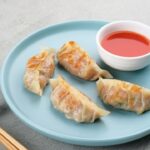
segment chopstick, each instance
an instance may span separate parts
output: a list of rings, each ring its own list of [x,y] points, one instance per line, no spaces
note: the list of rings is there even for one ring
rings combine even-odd
[[[27,150],[27,148],[26,148],[22,145],[16,140],[5,131],[1,128],[0,129],[0,145],[1,143],[9,150]]]

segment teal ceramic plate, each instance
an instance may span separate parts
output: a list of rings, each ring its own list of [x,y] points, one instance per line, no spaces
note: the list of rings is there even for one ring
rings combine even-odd
[[[51,87],[47,86],[42,97],[37,96],[29,92],[24,88],[23,83],[23,77],[26,61],[33,55],[38,53],[42,47],[52,47],[57,49],[63,44],[67,41],[72,40],[77,41],[82,47],[86,49],[89,54],[103,68],[108,70],[112,73],[115,78],[124,80],[139,84],[147,88],[150,88],[150,67],[147,67],[141,70],[134,72],[124,72],[118,71],[108,67],[102,62],[100,60],[98,53],[96,49],[96,42],[95,38],[97,30],[105,24],[105,22],[99,21],[73,21],[49,26],[38,31],[30,35],[22,41],[10,52],[3,65],[1,72],[1,88],[6,101],[14,113],[29,126],[43,134],[47,135],[48,137],[68,143],[76,144],[81,145],[89,145],[98,146],[111,145],[123,143],[137,139],[146,135],[150,133],[150,111],[140,115],[134,113],[121,110],[115,109],[109,106],[104,105],[99,98],[97,93],[96,88],[95,82],[90,82],[81,80],[71,75],[62,68],[57,65],[54,77],[60,74],[70,83],[74,86],[79,89],[93,99],[97,104],[110,111],[111,111],[111,114],[92,124],[80,124],[70,120],[66,119],[63,114],[57,111],[53,108],[49,98],[50,94],[50,88]]]

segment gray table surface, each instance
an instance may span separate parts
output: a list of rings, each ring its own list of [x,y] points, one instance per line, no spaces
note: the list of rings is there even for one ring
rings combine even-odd
[[[68,20],[83,19],[93,19],[106,20],[108,21],[128,19],[140,21],[150,25],[150,0],[0,0],[0,67],[3,61],[10,50],[17,42],[33,31],[42,27],[48,25]],[[7,131],[30,150],[47,150],[51,149],[56,150],[84,150],[88,149],[95,150],[123,150],[127,149],[146,150],[150,149],[150,135],[136,141],[125,144],[115,146],[105,147],[86,147],[73,145],[62,143],[58,141],[53,140],[41,135],[22,123],[12,112],[8,107],[3,98],[2,93],[0,93],[0,127],[4,128]]]

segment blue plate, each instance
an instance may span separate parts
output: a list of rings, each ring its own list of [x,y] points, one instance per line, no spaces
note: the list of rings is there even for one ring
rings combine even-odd
[[[81,145],[89,145],[98,146],[111,145],[123,143],[137,139],[146,135],[150,133],[150,111],[147,112],[141,115],[138,115],[134,113],[112,108],[103,104],[98,96],[95,82],[90,82],[81,80],[71,75],[62,68],[57,65],[54,77],[60,74],[70,83],[93,99],[97,104],[108,110],[112,112],[111,114],[92,124],[84,124],[77,123],[71,120],[67,120],[62,113],[59,112],[54,109],[50,101],[50,88],[51,87],[47,86],[42,97],[37,96],[31,93],[24,88],[23,81],[23,76],[27,60],[33,55],[38,53],[42,47],[52,47],[57,49],[63,44],[67,41],[72,40],[77,41],[82,47],[86,49],[90,56],[95,59],[98,64],[102,66],[102,68],[109,70],[115,78],[124,80],[139,84],[147,88],[150,88],[150,67],[147,67],[141,70],[134,72],[123,72],[112,69],[105,65],[100,59],[96,49],[96,42],[95,38],[97,30],[105,24],[105,22],[99,21],[73,21],[49,26],[38,31],[28,36],[15,47],[12,50],[7,57],[3,65],[1,72],[1,88],[6,101],[14,113],[29,126],[43,134],[47,135],[48,137],[68,143],[76,144]]]

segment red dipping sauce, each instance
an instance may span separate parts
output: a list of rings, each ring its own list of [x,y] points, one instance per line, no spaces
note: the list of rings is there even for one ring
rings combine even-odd
[[[108,35],[103,39],[101,43],[103,48],[107,50],[109,52],[116,55],[127,57],[134,57],[144,55],[148,53],[150,53],[150,40],[144,36],[138,33],[129,31],[116,31],[118,32],[114,32]]]

